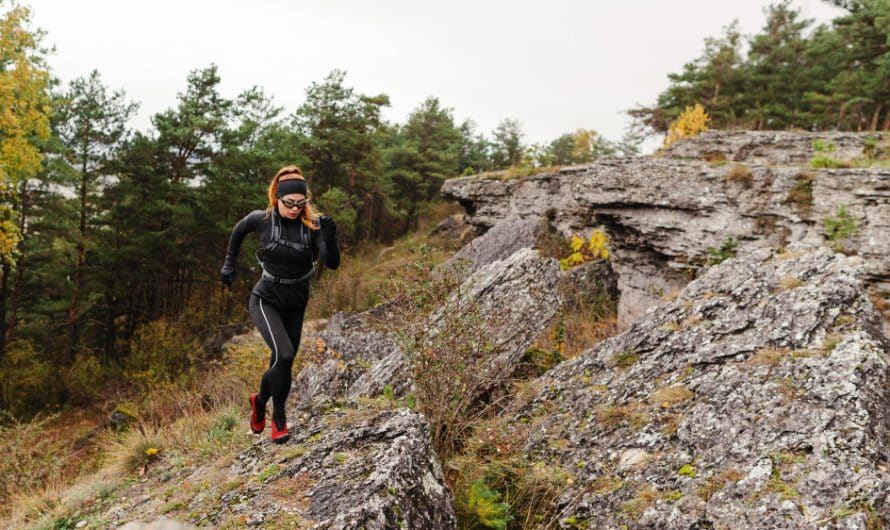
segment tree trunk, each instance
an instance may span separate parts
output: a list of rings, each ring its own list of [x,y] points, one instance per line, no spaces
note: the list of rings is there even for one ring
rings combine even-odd
[[[870,131],[877,131],[878,123],[882,109],[882,104],[878,103],[872,116],[871,122],[869,128]]]
[[[72,296],[68,314],[69,340],[68,358],[69,364],[74,362],[79,340],[79,297],[82,284],[82,274],[86,251],[85,244],[87,228],[86,224],[87,212],[87,184],[88,180],[87,165],[87,153],[85,147],[83,155],[80,183],[80,201],[79,238],[76,246],[77,256],[74,273],[74,280],[72,288]]]

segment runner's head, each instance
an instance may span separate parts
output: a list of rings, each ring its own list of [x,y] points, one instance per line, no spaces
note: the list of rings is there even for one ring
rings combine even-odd
[[[299,167],[295,166],[285,166],[277,172],[270,183],[268,190],[269,204],[266,214],[271,214],[273,208],[278,208],[279,214],[287,218],[300,218],[304,225],[317,231],[318,227],[313,221],[313,212],[311,204],[305,201],[312,198],[308,185]]]

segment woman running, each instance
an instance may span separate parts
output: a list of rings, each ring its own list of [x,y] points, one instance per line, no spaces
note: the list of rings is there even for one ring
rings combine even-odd
[[[249,312],[259,331],[271,350],[270,366],[261,378],[259,392],[250,396],[251,413],[250,424],[252,431],[257,434],[262,433],[265,427],[266,405],[271,397],[273,406],[272,423],[272,441],[282,444],[289,439],[285,411],[285,405],[291,386],[291,369],[299,346],[303,319],[310,293],[310,284],[314,270],[314,262],[317,257],[327,268],[338,269],[340,258],[336,237],[336,225],[330,217],[322,216],[316,221],[313,217],[308,187],[300,169],[295,166],[287,166],[277,171],[268,188],[269,205],[266,210],[255,210],[239,221],[231,234],[221,276],[222,282],[231,287],[235,277],[238,252],[245,236],[252,231],[258,233],[262,247],[256,253],[262,269],[262,276],[253,287],[248,306]]]

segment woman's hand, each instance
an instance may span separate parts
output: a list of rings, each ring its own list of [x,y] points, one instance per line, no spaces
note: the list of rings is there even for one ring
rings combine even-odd
[[[319,220],[321,233],[324,240],[327,241],[333,241],[336,237],[336,224],[333,219],[329,216],[324,215]]]
[[[231,287],[234,281],[236,274],[236,270],[233,268],[224,266],[220,271],[222,283],[226,285]]]

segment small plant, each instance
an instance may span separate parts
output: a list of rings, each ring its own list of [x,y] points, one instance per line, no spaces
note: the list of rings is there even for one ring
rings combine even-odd
[[[645,485],[637,490],[635,496],[628,501],[620,505],[620,509],[633,519],[638,519],[642,514],[646,510],[655,504],[661,497],[658,491],[650,485]]]
[[[703,106],[697,103],[693,106],[684,108],[684,110],[675,121],[671,123],[668,133],[665,139],[663,147],[666,148],[679,140],[686,138],[694,137],[709,129],[707,124],[710,119]]]
[[[834,251],[839,252],[845,251],[840,241],[857,233],[858,227],[856,220],[851,216],[844,206],[840,206],[836,211],[835,217],[827,217],[823,219],[824,233],[826,240]]]
[[[158,460],[162,452],[164,445],[158,433],[139,429],[135,429],[122,434],[117,440],[110,443],[106,450],[109,460],[118,471],[125,473],[138,472],[143,475],[150,464]]]
[[[756,365],[776,366],[780,364],[781,359],[788,354],[788,350],[785,348],[767,348],[759,350],[749,361],[749,364]]]
[[[639,360],[639,355],[632,352],[619,352],[613,356],[613,361],[615,365],[620,368],[624,369],[628,368],[634,364]]]
[[[474,515],[477,523],[486,528],[492,528],[498,530],[506,530],[508,524],[513,518],[509,513],[510,505],[500,501],[501,497],[501,493],[489,488],[482,479],[480,479],[472,483],[467,501],[467,505],[468,511]]]
[[[276,464],[269,464],[258,474],[256,478],[257,482],[262,483],[272,477],[276,475],[280,472],[280,467]]]
[[[686,476],[690,478],[694,478],[697,476],[697,472],[694,466],[690,463],[682,466],[678,469],[678,474],[682,476]]]
[[[709,256],[707,260],[708,265],[717,265],[728,259],[736,256],[736,243],[732,237],[728,237],[724,242],[719,249],[712,247],[707,247],[706,252]]]
[[[795,181],[786,199],[788,203],[802,211],[808,212],[813,204],[813,175],[807,172],[803,172],[795,175]]]

